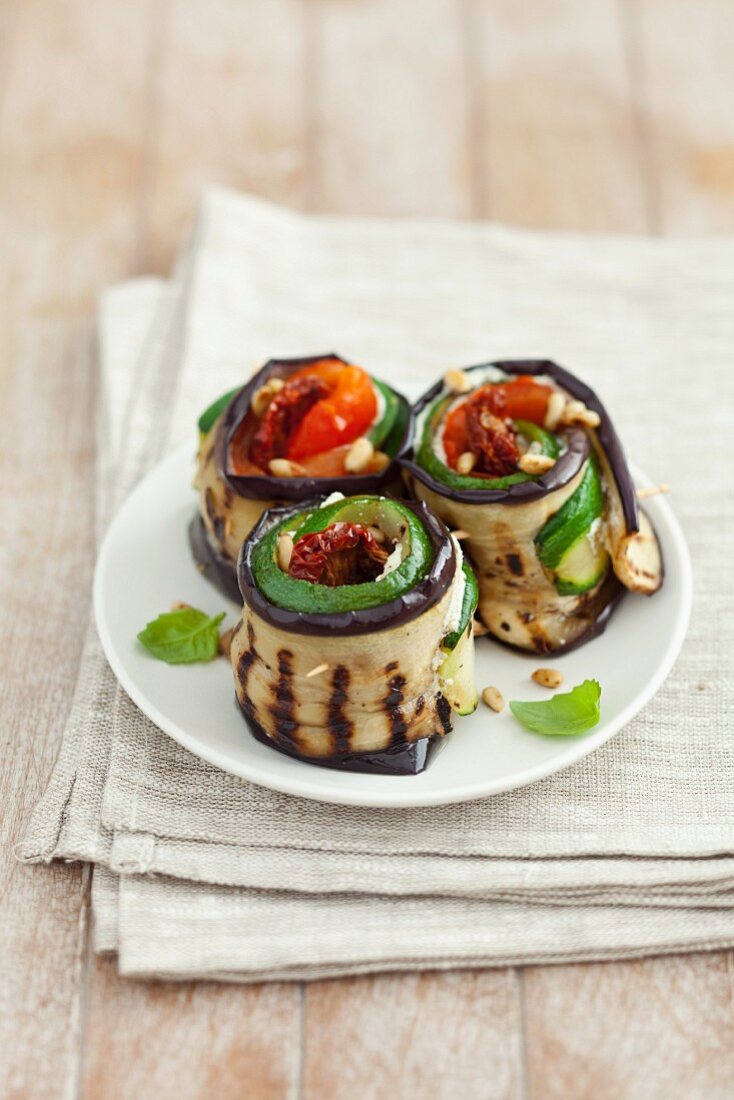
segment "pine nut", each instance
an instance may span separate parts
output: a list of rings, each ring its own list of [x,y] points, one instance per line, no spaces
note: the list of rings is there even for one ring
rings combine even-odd
[[[306,678],[310,678],[317,675],[321,674],[329,669],[329,663],[323,663],[316,666],[306,673]]]
[[[257,389],[253,395],[251,401],[251,406],[252,410],[257,417],[262,416],[273,398],[284,386],[284,381],[279,378],[271,378],[262,386]]]
[[[381,451],[375,451],[372,457],[370,464],[372,473],[381,473],[389,464],[391,460],[389,455]]]
[[[368,529],[377,543],[382,544],[386,541],[386,536],[384,532],[379,528],[375,526],[368,526]]]
[[[636,491],[637,501],[647,499],[656,495],[669,493],[670,489],[669,485],[665,484],[662,484],[657,486],[649,486],[641,488]]]
[[[344,461],[344,465],[347,472],[352,473],[358,473],[364,470],[372,459],[375,453],[373,444],[368,438],[363,436],[355,440],[347,453]]]
[[[521,456],[518,462],[519,469],[523,472],[533,476],[545,473],[555,465],[555,459],[547,455],[527,452]]]
[[[532,680],[543,687],[554,689],[561,686],[563,682],[563,675],[559,670],[552,668],[539,668],[532,673]]]
[[[293,552],[294,544],[292,536],[289,533],[285,532],[279,535],[277,542],[277,564],[282,571],[287,572]]]
[[[269,470],[271,474],[277,477],[293,477],[305,475],[305,469],[297,463],[287,459],[281,458],[274,458],[268,464]]]
[[[470,537],[470,533],[463,529],[457,529],[450,532],[453,538],[459,541]]]
[[[590,428],[597,428],[601,423],[601,417],[595,410],[585,409],[583,413],[578,416],[578,421],[582,426]]]
[[[478,637],[486,635],[488,633],[488,629],[486,625],[478,619],[473,619],[473,636]]]
[[[457,461],[457,472],[461,475],[465,476],[470,474],[477,462],[477,458],[475,454],[469,451],[468,451],[461,454]]]
[[[180,601],[174,601],[170,607],[170,611],[183,610],[190,609],[191,605],[187,603]]]
[[[561,423],[568,425],[577,425],[585,427],[594,428],[598,427],[601,423],[601,419],[598,413],[594,410],[588,409],[583,402],[577,400],[573,400],[566,403],[561,418]]]
[[[552,431],[558,426],[564,411],[566,403],[566,399],[564,395],[558,391],[554,391],[549,398],[546,414],[544,422],[544,426],[547,430]]]
[[[482,700],[489,708],[496,712],[502,711],[505,705],[504,697],[496,687],[492,686],[488,686],[483,689],[482,694]]]
[[[446,388],[451,391],[458,394],[463,394],[468,392],[473,388],[473,384],[468,374],[461,370],[455,369],[451,369],[445,373],[443,381]]]

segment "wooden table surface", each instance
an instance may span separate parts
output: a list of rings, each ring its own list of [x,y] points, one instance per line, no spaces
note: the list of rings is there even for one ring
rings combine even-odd
[[[719,0],[4,0],[0,7],[0,485],[4,533],[0,550],[2,707],[0,781],[5,855],[0,872],[0,1094],[5,1098],[230,1098],[538,1100],[718,1099],[734,1095],[733,971],[729,952],[616,964],[539,967],[243,987],[209,984],[144,984],[118,978],[114,963],[91,954],[88,871],[78,865],[23,868],[8,854],[51,771],[71,696],[89,604],[92,563],[92,411],[95,385],[92,328],[96,295],[109,282],[144,272],[167,272],[204,182],[223,182],[305,210],[487,217],[524,226],[664,234],[734,232],[734,2]]]

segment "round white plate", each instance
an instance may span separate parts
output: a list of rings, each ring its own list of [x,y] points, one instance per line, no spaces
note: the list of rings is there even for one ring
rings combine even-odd
[[[554,659],[520,655],[485,637],[477,640],[478,687],[495,684],[507,699],[547,699],[550,693],[531,682],[530,673],[539,665],[552,663],[563,672],[565,689],[592,677],[602,684],[601,721],[592,731],[577,737],[544,737],[525,731],[507,709],[497,715],[481,704],[473,716],[455,719],[454,729],[421,775],[405,777],[370,776],[319,767],[294,760],[254,740],[235,704],[231,670],[223,658],[206,664],[170,666],[151,657],[135,639],[144,625],[179,599],[213,614],[227,609],[225,626],[234,623],[237,610],[200,575],[191,558],[186,529],[196,506],[191,449],[187,447],[168,456],[137,486],[113,521],[102,546],[95,574],[94,601],[97,628],[110,665],[131,699],[158,726],[187,749],[221,769],[275,790],[326,802],[377,807],[435,805],[479,798],[526,785],[568,766],[594,750],[629,722],[653,696],[669,672],[681,646],[689,618],[692,586],[691,567],[682,532],[664,496],[655,496],[644,504],[662,542],[666,573],[664,587],[652,599],[625,595],[605,634],[570,654]]]

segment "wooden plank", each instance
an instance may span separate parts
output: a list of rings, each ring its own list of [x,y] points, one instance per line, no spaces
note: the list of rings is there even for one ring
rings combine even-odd
[[[372,0],[368,3],[344,3],[339,0],[322,0],[308,4],[309,36],[308,72],[312,166],[309,184],[309,205],[334,213],[468,216],[473,210],[472,159],[469,143],[466,74],[459,3],[453,0]]]
[[[89,602],[92,556],[91,460],[92,349],[89,331],[80,331],[100,283],[129,270],[135,211],[147,6],[145,0],[111,0],[93,9],[79,0],[35,0],[5,9],[3,30],[14,29],[4,40],[4,86],[0,143],[0,406],[3,410],[3,446],[0,452],[0,495],[5,533],[0,570],[0,601],[2,605],[0,722],[6,745],[0,766],[3,848],[10,851],[49,776],[73,688]],[[0,984],[0,1094],[14,1097],[71,1095],[76,1077],[86,918],[86,880],[80,868],[31,869],[6,858],[0,869],[0,924],[4,932]]]
[[[520,1064],[520,1024],[515,973],[510,970],[499,971],[431,973],[321,982],[307,987],[303,1082],[303,1100],[342,1100],[348,1096],[368,1100],[412,1100],[416,1097],[429,1097],[433,1100],[503,1100],[521,1095]]]
[[[155,9],[157,18],[150,31],[152,71],[148,80],[145,168],[141,189],[139,254],[141,264],[166,272],[193,220],[202,187],[213,182],[249,190],[298,206],[303,204],[302,18],[299,0],[192,0]],[[135,983],[119,979],[112,960],[90,957],[87,986],[81,1095],[88,1098],[182,1100],[187,1097],[246,1097],[255,1100],[295,1096],[299,1069],[301,995],[298,985],[222,986],[211,983]]]
[[[310,147],[309,206],[324,211],[387,215],[415,214],[467,216],[476,209],[462,5],[454,0],[403,0],[399,5],[382,0],[350,4],[325,0],[309,4]],[[490,972],[373,977],[318,983],[306,986],[303,1094],[310,1100],[357,1096],[361,1098],[464,1097],[508,1097],[517,1095],[520,1069],[517,984],[513,970]]]
[[[525,971],[525,999],[529,1096],[541,1100],[657,1100],[661,1097],[684,1097],[688,1100],[729,1100],[734,1079],[734,1026],[731,978],[723,953],[622,963],[554,968],[535,968]]]
[[[635,116],[630,107],[628,69],[618,7],[614,0],[524,0],[521,5],[512,0],[469,0],[467,33],[476,89],[474,130],[480,151],[480,186],[483,212],[500,221],[528,226],[587,230],[638,231],[646,229],[648,213],[646,182],[640,170],[641,151]]]
[[[708,0],[703,4],[694,0],[622,0],[629,7],[630,45],[640,59],[638,86],[653,163],[655,196],[659,211],[659,225],[663,232],[701,233],[734,231],[734,64],[734,13],[730,0]]]
[[[484,198],[493,218],[547,228],[654,231],[660,219],[667,228],[674,228],[673,201],[667,198],[667,212],[660,218],[658,169],[648,147],[651,119],[643,101],[645,74],[649,73],[648,41],[674,39],[678,65],[668,73],[669,96],[673,97],[694,28],[692,9],[685,32],[679,15],[676,32],[669,31],[671,5],[641,2],[647,25],[644,46],[636,36],[635,12],[622,2],[617,12],[611,3],[562,0],[515,5],[508,0],[475,7],[473,41],[480,56],[480,128],[485,136]],[[732,1076],[730,1019],[731,983],[726,954],[614,964],[531,968],[522,971],[528,1095],[539,1100],[654,1098],[667,1095],[723,1097]],[[710,81],[721,80],[726,70],[717,58]],[[666,184],[670,195],[683,193],[680,181]]]
[[[87,1038],[81,1095],[92,1100],[147,1100],[151,1098],[185,1100],[212,1097],[221,1100],[282,1100],[296,1095],[299,1069],[299,991],[296,985],[237,986],[212,983],[148,983],[120,980],[114,960],[98,958],[87,1011]]]
[[[298,0],[189,0],[184,4],[169,4],[156,31],[156,71],[150,128],[151,146],[145,189],[145,269],[166,273],[190,226],[203,185],[212,184],[229,186],[294,206],[304,205],[305,146],[303,6]]]

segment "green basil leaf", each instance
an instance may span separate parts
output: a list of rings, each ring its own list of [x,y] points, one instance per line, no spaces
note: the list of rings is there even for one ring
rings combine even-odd
[[[148,624],[136,637],[154,657],[170,664],[188,663],[211,660],[217,656],[220,634],[218,626],[225,617],[225,611],[211,618],[205,612],[192,608],[181,608],[162,614]]]
[[[509,705],[513,714],[523,726],[536,733],[554,736],[570,736],[580,734],[596,725],[600,719],[600,708],[601,686],[597,680],[586,680],[581,684],[576,686],[568,693],[557,694],[547,700],[536,702],[511,701]]]

